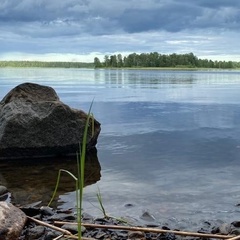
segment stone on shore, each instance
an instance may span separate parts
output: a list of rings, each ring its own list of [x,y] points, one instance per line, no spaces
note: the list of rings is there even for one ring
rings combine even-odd
[[[27,218],[25,214],[19,209],[14,206],[10,203],[4,202],[0,202],[0,239],[9,240],[16,240],[21,234],[22,230],[25,225]]]
[[[23,83],[14,88],[4,97],[0,103],[0,159],[28,158],[39,157],[74,155],[79,148],[79,145],[82,141],[87,115],[84,111],[71,108],[60,100],[54,89],[50,87],[31,83]],[[87,141],[88,150],[95,146],[101,129],[98,121],[94,120],[94,131],[92,134],[92,120],[89,127]]]

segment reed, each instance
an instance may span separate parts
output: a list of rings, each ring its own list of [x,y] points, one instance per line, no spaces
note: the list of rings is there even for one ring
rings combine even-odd
[[[83,134],[82,144],[79,144],[79,151],[77,154],[77,177],[69,171],[62,169],[59,170],[58,173],[57,181],[55,187],[52,197],[48,205],[49,206],[51,205],[57,193],[58,188],[61,176],[62,173],[66,173],[70,175],[74,180],[75,181],[76,199],[77,217],[78,235],[78,239],[81,240],[82,238],[81,226],[82,224],[82,211],[83,195],[84,183],[85,175],[84,177],[85,169],[85,163],[87,148],[87,142],[88,130],[90,125],[90,121],[91,121],[92,129],[91,127],[92,133],[92,137],[94,133],[94,117],[91,111],[93,103],[93,100],[89,108]]]

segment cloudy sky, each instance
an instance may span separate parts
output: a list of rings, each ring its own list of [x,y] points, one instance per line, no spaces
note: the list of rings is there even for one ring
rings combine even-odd
[[[121,53],[125,55],[134,52],[138,53],[155,51],[164,54],[192,52],[200,58],[206,58],[214,60],[231,60],[240,61],[240,0],[235,0],[0,0],[0,60],[36,60],[59,61],[79,61],[92,62],[95,56],[101,59],[104,55]]]

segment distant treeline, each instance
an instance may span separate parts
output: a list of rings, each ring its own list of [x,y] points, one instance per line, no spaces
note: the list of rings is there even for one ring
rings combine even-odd
[[[180,68],[218,68],[225,69],[240,68],[240,62],[226,61],[214,61],[206,59],[199,59],[192,53],[182,54],[178,54],[174,53],[169,55],[157,53],[158,52],[152,52],[150,53],[140,53],[142,54],[133,53],[123,57],[121,54],[115,55],[105,55],[103,62],[101,62],[96,56],[94,59],[94,64],[95,68],[124,68],[122,67],[131,68],[142,68],[140,67],[147,68],[163,67]]]
[[[55,62],[33,61],[0,61],[0,67],[28,67],[51,68],[156,68],[160,67],[173,68],[212,68],[229,69],[240,68],[240,62],[230,61],[214,61],[207,59],[200,59],[192,53],[182,54],[178,54],[174,53],[168,55],[155,52],[149,53],[140,53],[142,54],[132,53],[124,57],[120,54],[114,55],[105,55],[104,60],[101,62],[96,56],[93,63],[77,62]]]
[[[94,66],[94,64],[93,63],[75,62],[51,62],[33,61],[0,61],[0,67],[30,67],[49,68],[93,68]]]

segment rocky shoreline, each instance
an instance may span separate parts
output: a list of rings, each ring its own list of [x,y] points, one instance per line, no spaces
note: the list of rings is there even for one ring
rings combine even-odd
[[[222,221],[216,221],[212,222],[206,221],[202,221],[194,231],[189,227],[188,231],[193,231],[192,233],[186,231],[186,229],[182,229],[177,226],[170,226],[170,224],[159,224],[151,220],[151,214],[145,212],[141,217],[144,221],[139,221],[135,219],[127,217],[123,219],[118,219],[110,217],[95,218],[86,212],[83,212],[82,217],[82,235],[83,239],[103,239],[101,240],[118,239],[135,239],[148,240],[152,239],[161,240],[200,239],[213,238],[210,236],[204,234],[214,234],[215,238],[225,239],[240,235],[240,221],[235,221],[231,223],[227,223]],[[41,206],[41,202],[29,205],[30,206],[19,207],[13,210],[14,214],[20,211],[20,215],[24,214],[25,218],[23,226],[20,231],[19,236],[17,240],[42,240],[65,239],[75,239],[71,238],[63,237],[64,231],[76,239],[77,227],[76,223],[77,219],[76,213],[72,210],[58,210],[45,206]],[[11,204],[9,200],[9,193],[6,187],[0,185],[0,213],[3,205]],[[0,239],[11,240],[15,240],[17,238],[4,237],[8,230],[5,230],[1,224],[6,222],[5,220],[1,221],[2,214],[1,212],[0,221]],[[7,220],[12,224],[11,219]],[[15,215],[11,217],[15,220]]]
[[[87,213],[83,213],[82,218],[83,225],[82,228],[82,235],[84,238],[95,239],[117,239],[121,240],[128,239],[138,239],[147,240],[153,239],[170,240],[186,238],[186,236],[178,235],[177,232],[181,232],[183,229],[171,229],[167,226],[163,226],[152,224],[147,224],[139,226],[137,222],[132,219],[117,219],[109,217],[95,218]],[[20,208],[28,216],[46,223],[53,225],[57,225],[63,229],[75,234],[77,233],[77,225],[71,224],[77,222],[76,215],[71,210],[63,211],[56,211],[48,207],[41,207],[39,208],[36,207],[32,208]],[[20,240],[26,239],[31,240],[46,240],[55,239],[62,234],[58,231],[39,224],[31,220],[30,218],[25,226],[19,239]],[[218,224],[205,221],[203,226],[199,227],[199,229],[196,233],[223,235],[223,239],[228,235],[231,237],[240,234],[240,222],[233,222],[229,224],[228,223],[220,222]],[[103,228],[99,227],[99,225],[110,226],[119,226],[119,229]],[[198,236],[190,235],[186,239],[198,239],[204,237]],[[160,230],[166,230],[166,232],[151,232],[151,229]],[[131,228],[127,230],[123,228],[127,226]],[[133,226],[140,228],[135,231]],[[145,230],[149,228],[149,232]]]

